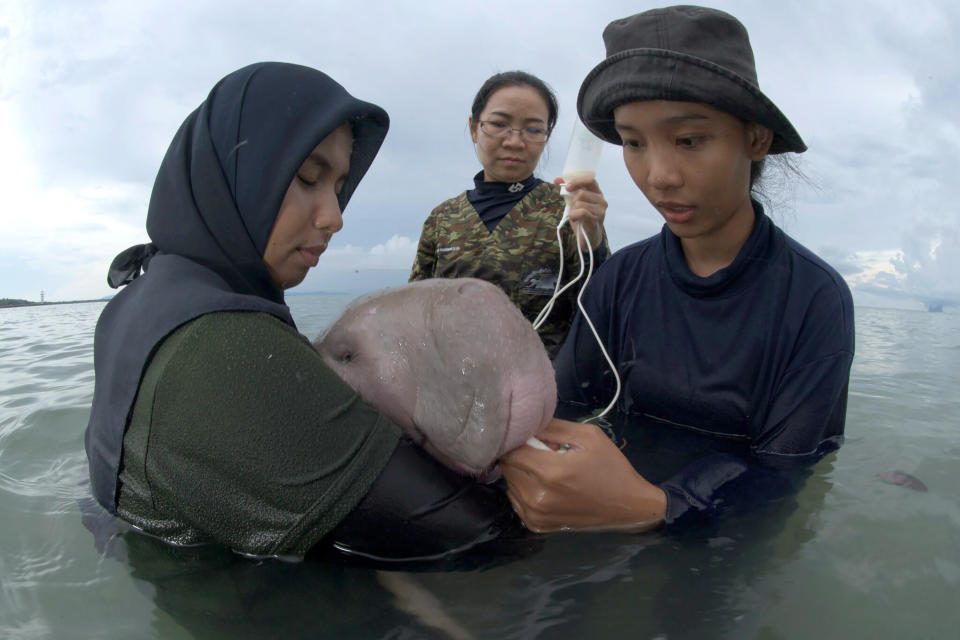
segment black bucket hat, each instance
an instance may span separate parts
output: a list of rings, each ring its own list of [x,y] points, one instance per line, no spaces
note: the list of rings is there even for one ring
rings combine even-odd
[[[611,143],[621,145],[621,139],[614,127],[614,107],[630,102],[653,100],[667,100],[705,103],[744,120],[758,123],[772,130],[775,135],[768,153],[803,152],[807,147],[787,118],[759,89],[753,54],[746,29],[736,18],[722,11],[699,6],[673,6],[649,11],[611,22],[603,32],[607,57],[588,74],[581,87],[577,103],[578,114],[584,123],[594,134]]]

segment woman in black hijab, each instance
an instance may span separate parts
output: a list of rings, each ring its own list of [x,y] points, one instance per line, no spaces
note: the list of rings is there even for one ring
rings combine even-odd
[[[147,228],[152,243],[129,248],[115,258],[107,278],[113,287],[128,285],[104,308],[95,333],[95,391],[86,441],[94,497],[102,506],[148,533],[177,544],[217,542],[251,555],[299,555],[330,544],[341,550],[389,558],[439,554],[496,536],[501,526],[513,526],[505,499],[496,491],[452,475],[401,438],[398,429],[334,375],[295,327],[282,292],[301,281],[342,225],[341,212],[378,151],[388,128],[388,115],[377,106],[355,99],[327,75],[305,66],[260,62],[225,76],[180,127],[160,167],[149,206]]]

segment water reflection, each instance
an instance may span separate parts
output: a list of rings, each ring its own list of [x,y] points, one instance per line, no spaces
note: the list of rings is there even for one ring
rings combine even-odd
[[[534,552],[458,569],[418,567],[408,577],[438,601],[446,615],[477,638],[690,638],[953,637],[960,622],[960,500],[957,496],[960,422],[960,322],[957,315],[857,308],[858,345],[853,370],[845,446],[814,467],[799,492],[773,498],[753,514],[736,514],[712,526],[676,535],[659,532],[644,535],[588,534],[544,536]],[[374,569],[315,562],[296,565],[251,562],[218,549],[177,550],[121,528],[110,518],[95,537],[82,524],[77,501],[88,496],[82,438],[92,392],[92,327],[103,303],[0,311],[0,638],[119,637],[156,638],[235,637],[445,638],[444,634],[398,607]],[[295,312],[311,319],[300,326],[313,337],[348,299],[291,297]],[[631,457],[652,469],[668,470],[684,458],[661,442],[630,437]],[[923,494],[877,480],[876,473],[900,468],[923,480],[930,490]]]
[[[395,595],[385,588],[378,569],[354,566],[345,560],[338,562],[316,558],[297,563],[246,558],[214,545],[183,548],[173,547],[138,532],[108,514],[91,500],[87,499],[81,502],[85,526],[93,533],[98,552],[105,557],[126,565],[139,590],[169,617],[196,637],[209,638],[266,637],[301,638],[423,638],[442,637],[424,622],[425,618],[412,617],[389,603]],[[465,575],[463,566],[455,565],[446,568],[459,571],[449,575]],[[479,567],[491,566],[502,560],[493,558]],[[408,569],[425,570],[424,566],[404,565]],[[481,570],[474,561],[474,570]]]
[[[295,564],[244,559],[218,547],[174,548],[131,530],[88,500],[84,507],[86,527],[94,532],[99,552],[127,566],[142,593],[151,598],[156,607],[198,638],[238,637],[437,638],[460,637],[429,626],[439,615],[476,638],[622,638],[628,629],[634,637],[741,637],[754,608],[749,586],[789,565],[814,536],[819,513],[831,484],[832,456],[820,463],[799,494],[779,491],[752,512],[731,515],[681,532],[656,532],[645,534],[559,534],[529,537],[537,543],[522,552],[445,565],[402,566],[401,597],[412,589],[435,604],[411,608],[398,602],[398,588],[387,589],[379,568],[350,566],[324,559]],[[637,466],[647,465],[654,475],[703,452],[702,446],[652,448],[652,439],[635,438],[626,451]]]

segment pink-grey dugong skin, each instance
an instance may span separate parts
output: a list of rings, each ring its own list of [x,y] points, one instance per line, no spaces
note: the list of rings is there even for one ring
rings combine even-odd
[[[556,403],[556,388],[552,366],[541,342],[531,325],[498,287],[476,278],[425,280],[367,295],[353,302],[324,334],[312,343],[328,365],[369,403],[381,411],[440,462],[464,475],[483,476],[503,454],[519,446],[543,428],[552,418]]]
[[[893,484],[907,487],[916,491],[927,492],[928,488],[923,481],[910,474],[897,469],[892,471],[878,473],[877,477],[886,482]]]

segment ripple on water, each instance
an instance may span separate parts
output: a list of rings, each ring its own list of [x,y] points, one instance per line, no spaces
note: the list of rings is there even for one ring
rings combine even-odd
[[[88,496],[90,492],[86,459],[83,453],[53,460],[45,467],[34,466],[27,473],[12,475],[0,471],[0,492],[8,494],[2,498],[7,510],[15,506],[25,512],[41,511],[48,514],[64,513],[75,510],[77,500]]]
[[[423,573],[417,578],[443,586],[433,590],[467,617],[481,618],[492,610],[487,629],[522,624],[580,638],[590,615],[597,618],[592,637],[656,636],[656,617],[662,607],[697,630],[717,629],[710,619],[738,614],[736,632],[720,627],[713,637],[840,637],[953,637],[956,627],[955,595],[960,577],[960,504],[956,499],[958,447],[957,443],[958,330],[951,324],[932,333],[926,326],[951,320],[919,314],[857,310],[858,345],[851,388],[845,447],[821,461],[787,519],[751,519],[750,528],[720,527],[714,537],[688,545],[679,538],[657,535],[622,538],[650,546],[649,554],[627,545],[618,551],[613,537],[603,534],[546,536],[543,553],[477,573]],[[77,500],[90,497],[83,441],[93,384],[92,330],[103,302],[85,308],[81,305],[0,312],[0,638],[119,637],[188,637],[158,632],[160,601],[142,592],[131,564],[102,556],[81,521]],[[920,477],[931,490],[922,494],[877,481],[875,473],[898,468]],[[308,336],[322,329],[318,310],[331,308],[329,300],[290,298],[312,320],[298,323]],[[845,632],[855,620],[872,622],[873,627]],[[367,606],[389,608],[386,596]],[[199,590],[181,595],[187,599],[203,595]],[[649,603],[649,617],[635,612]],[[310,601],[311,613],[323,604]]]
[[[13,613],[4,616],[0,622],[0,638],[15,638],[19,640],[28,640],[49,638],[51,630],[39,613],[27,614],[27,619],[19,620],[15,619]],[[24,612],[24,607],[21,605],[14,608],[20,613]],[[4,599],[9,597],[4,589]]]

